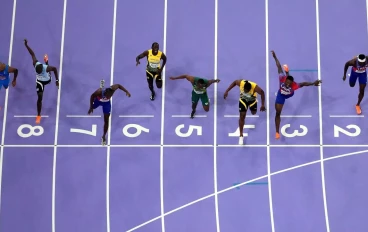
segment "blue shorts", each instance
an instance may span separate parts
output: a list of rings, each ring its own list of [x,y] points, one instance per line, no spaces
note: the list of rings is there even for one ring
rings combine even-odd
[[[295,94],[293,93],[289,95],[285,95],[281,94],[280,89],[277,93],[276,99],[275,103],[278,104],[282,104],[282,106],[285,102],[285,100],[293,96]]]
[[[99,107],[100,106],[102,106],[103,112],[105,114],[110,114],[111,112],[111,103],[110,101],[106,102],[102,102],[97,99],[96,98],[93,104],[93,109],[95,109]]]
[[[352,70],[350,75],[349,82],[351,86],[354,86],[355,85],[357,80],[359,80],[359,84],[367,84],[367,72],[363,73],[357,73]]]
[[[4,80],[0,80],[0,90],[3,86],[6,90],[9,86],[10,80],[9,78],[8,78]]]

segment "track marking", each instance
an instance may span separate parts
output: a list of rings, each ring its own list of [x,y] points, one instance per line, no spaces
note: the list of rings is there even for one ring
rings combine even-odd
[[[281,118],[310,118],[313,116],[311,115],[281,115]]]
[[[161,232],[165,232],[165,220],[164,215],[165,211],[164,206],[164,176],[163,178],[164,172],[164,147],[162,146],[160,148],[160,200],[161,222]],[[164,145],[164,140],[165,110],[165,92],[166,86],[165,82],[166,78],[166,68],[165,66],[163,71],[162,69],[162,79],[164,80],[162,84],[162,94],[161,123],[161,132],[160,145]],[[163,27],[164,31],[163,40],[163,53],[167,55],[167,48],[166,44],[167,36],[167,10],[168,0],[164,0],[164,23]]]
[[[365,150],[361,151],[349,153],[348,153],[332,157],[326,158],[323,160],[318,160],[295,166],[275,172],[269,174],[272,176],[291,171],[300,168],[308,166],[322,162],[355,155],[366,153],[368,153],[368,150]],[[188,203],[172,210],[166,213],[162,216],[160,216],[156,217],[137,226],[131,229],[126,231],[127,232],[131,232],[136,230],[150,223],[160,219],[162,217],[167,216],[178,211],[197,203],[207,199],[214,196],[216,194],[214,193],[211,194],[203,197]],[[225,189],[218,191],[218,195],[235,189],[248,184],[261,180],[265,178],[268,178],[268,173],[267,175],[261,176],[248,181],[246,181],[236,185],[234,185]]]
[[[190,115],[173,115],[170,117],[177,118],[190,118]],[[198,118],[204,118],[208,116],[206,115],[196,115],[193,117]]]
[[[323,163],[324,157],[324,153],[322,145],[323,145],[323,135],[322,106],[322,86],[321,84],[318,88],[319,114],[319,118],[320,146],[321,144],[320,151],[320,157],[321,163],[320,161],[321,171],[321,180],[324,209],[325,217],[326,228],[327,232],[330,232],[329,219],[327,203],[326,191],[325,182],[324,161]],[[320,36],[319,15],[319,0],[316,0],[315,5],[316,3],[316,28],[317,50],[317,55],[318,75],[318,79],[321,80],[321,65],[320,44]]]
[[[155,116],[153,115],[119,115],[120,118],[152,118]]]
[[[2,133],[1,144],[0,164],[0,208],[1,210],[1,205],[2,181],[2,180],[3,158],[4,154],[5,133],[7,114],[8,101],[10,88],[8,88],[5,92],[4,112],[3,121]],[[12,19],[11,28],[10,39],[9,50],[8,63],[11,67],[12,56],[12,53],[14,36],[15,18],[16,14],[16,10],[17,0],[14,0],[13,5]]]
[[[66,115],[67,118],[101,118],[101,115]]]
[[[365,116],[363,115],[331,115],[328,117],[335,118],[358,118],[362,117],[361,118]]]
[[[14,118],[36,118],[36,115],[14,115]],[[44,118],[48,118],[50,116],[46,115],[43,115],[40,117]]]
[[[238,115],[224,115],[225,118],[237,118],[240,116]],[[258,115],[246,115],[246,118],[257,118],[260,116]]]
[[[110,191],[109,193],[110,187],[109,185],[110,181],[110,165],[111,145],[110,147],[111,141],[111,128],[113,108],[114,107],[111,107],[110,118],[109,121],[109,126],[107,142],[106,166],[106,228],[107,232],[110,232]],[[114,0],[113,16],[112,35],[111,59],[110,80],[111,85],[114,84],[114,72],[115,52],[116,32],[116,28],[117,6],[117,0]],[[113,105],[112,99],[110,99],[111,103],[111,106],[114,106]]]
[[[271,232],[275,232],[274,218],[273,211],[272,185],[271,177],[270,173],[271,173],[271,167],[270,161],[271,163],[270,152],[271,154],[270,147],[270,110],[269,112],[270,106],[270,99],[269,94],[267,94],[267,109],[268,109],[266,113],[267,117],[267,171],[268,184],[269,204],[270,215],[271,225]],[[268,0],[265,0],[265,29],[266,45],[265,43],[266,51],[266,58],[265,62],[266,66],[266,93],[270,92],[269,73],[269,53],[270,55],[269,42],[269,9]]]
[[[218,202],[218,198],[217,191],[218,193],[217,168],[217,146],[216,148],[217,140],[217,93],[218,87],[216,83],[215,82],[214,89],[214,124],[213,122],[214,128],[214,151],[214,164],[213,162],[214,168],[214,181],[215,205],[216,227],[216,232],[220,232],[219,206]],[[214,38],[214,79],[218,79],[218,58],[217,60],[218,52],[218,0],[215,0],[215,25],[214,31],[215,29]]]
[[[56,146],[58,142],[58,129],[60,112],[60,108],[61,90],[62,85],[63,63],[63,53],[64,51],[65,33],[66,14],[67,8],[67,0],[64,0],[62,26],[60,52],[59,75],[59,86],[57,98],[56,120],[55,125],[54,147],[53,160],[52,184],[52,232],[55,232],[55,209],[56,187],[56,176],[57,156],[57,146]]]

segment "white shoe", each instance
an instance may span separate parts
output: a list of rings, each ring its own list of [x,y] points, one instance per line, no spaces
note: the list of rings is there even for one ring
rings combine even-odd
[[[244,143],[243,137],[239,137],[239,145],[243,145]]]

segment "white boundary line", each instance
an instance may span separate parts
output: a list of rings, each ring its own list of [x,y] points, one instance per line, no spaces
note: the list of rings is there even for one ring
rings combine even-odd
[[[65,34],[66,14],[67,8],[67,0],[64,0],[63,13],[62,27],[61,38],[60,53],[59,74],[59,86],[57,100],[56,118],[55,127],[54,145],[53,162],[52,184],[52,232],[55,232],[55,227],[56,221],[55,214],[56,208],[55,204],[56,192],[56,179],[57,157],[57,153],[58,133],[59,118],[60,110],[60,104],[62,84],[63,62],[63,54],[64,50]]]
[[[160,145],[160,198],[161,220],[161,232],[165,232],[165,220],[164,215],[165,211],[164,204],[164,176],[163,178],[164,172],[164,147]],[[160,144],[163,145],[164,143],[164,130],[165,120],[164,122],[165,116],[165,90],[166,76],[165,71],[166,73],[166,66],[162,72],[162,81],[163,79],[162,88],[162,92],[161,125],[161,135]],[[167,18],[168,4],[168,0],[164,0],[164,23],[163,48],[163,52],[166,56],[167,52],[166,51],[167,49],[166,45],[167,33]]]
[[[110,232],[111,228],[110,227],[110,187],[109,182],[110,184],[110,164],[111,146],[107,146],[106,163],[106,228],[107,232]],[[110,86],[114,84],[114,70],[115,54],[116,32],[116,28],[117,6],[117,0],[114,0],[113,17],[112,39],[111,58],[110,82]],[[111,134],[112,114],[112,110],[111,110],[109,122],[108,139],[108,143],[106,144],[110,145],[111,141]],[[112,98],[111,101],[111,108],[113,108],[112,102]]]
[[[272,176],[291,171],[300,168],[323,162],[346,157],[360,154],[367,153],[368,151],[368,150],[362,150],[364,151],[353,152],[335,156],[333,157],[326,158],[323,160],[318,160],[291,167],[286,169],[281,170],[262,176],[255,178],[251,180],[247,181],[241,183],[227,188],[219,191],[218,192],[217,194],[221,194],[232,190],[247,184],[266,178],[268,178],[269,175]],[[162,216],[160,216],[156,217],[137,226],[131,229],[126,231],[127,232],[131,232],[136,230],[146,225],[159,219],[164,216],[167,216],[185,208],[214,196],[216,194],[214,193],[208,195],[188,203],[172,210],[166,213]]]
[[[334,118],[364,118],[364,115],[329,115],[329,117]]]
[[[270,102],[269,104],[270,99],[269,94],[267,94],[267,104],[266,102],[267,108],[267,112],[266,110],[267,118],[267,173],[268,183],[269,205],[270,214],[271,226],[271,232],[275,232],[274,220],[273,209],[272,186],[272,182],[270,172],[271,174],[271,161],[270,140]],[[269,46],[269,19],[268,0],[265,0],[265,24],[266,54],[266,63],[265,61],[266,67],[266,93],[270,92],[270,88],[269,77],[270,79],[269,70],[269,55],[270,51]]]
[[[322,112],[323,114],[322,107],[322,88],[321,84],[318,88],[319,110],[319,123],[320,129],[319,127],[320,137],[320,156],[321,164],[320,162],[321,170],[321,179],[323,199],[325,217],[326,229],[327,232],[330,232],[328,210],[326,192],[325,182],[324,159],[324,152],[322,144],[323,144],[323,129]],[[318,79],[321,80],[321,65],[320,44],[320,37],[319,16],[319,0],[316,0],[315,5],[316,3],[316,21],[317,51]]]
[[[2,173],[3,163],[5,134],[6,122],[7,116],[8,96],[9,98],[10,85],[9,87],[6,91],[5,95],[4,110],[3,122],[2,133],[1,144],[0,165],[0,207],[2,202],[1,200],[2,182]],[[11,65],[12,58],[12,54],[14,35],[15,22],[16,10],[17,0],[14,0],[13,5],[12,20],[11,25],[10,42],[9,47],[9,51],[8,64]]]
[[[36,115],[15,115],[12,117],[17,118],[36,118]],[[47,118],[50,116],[46,115],[42,115],[42,118]]]
[[[67,118],[101,118],[101,115],[66,115]]]
[[[216,232],[220,232],[220,226],[219,209],[218,198],[217,191],[218,193],[217,174],[217,146],[216,148],[217,140],[217,87],[218,87],[216,83],[215,82],[214,89],[214,106],[213,104],[214,112],[214,147],[213,152],[214,155],[214,159],[213,163],[214,167],[214,180],[215,206],[216,228]],[[214,33],[214,79],[218,79],[218,61],[217,57],[218,53],[218,0],[215,0],[215,4]]]

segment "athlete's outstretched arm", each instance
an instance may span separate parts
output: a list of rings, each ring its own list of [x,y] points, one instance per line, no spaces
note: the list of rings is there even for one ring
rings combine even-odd
[[[194,81],[194,77],[189,75],[180,75],[182,76],[174,77],[170,77],[171,80],[185,79],[189,81],[189,82],[193,82]]]
[[[275,59],[276,65],[278,69],[278,73],[280,74],[284,73],[284,72],[278,59],[274,51],[271,51],[273,58]]]
[[[98,97],[97,96],[101,94],[101,89],[96,90],[95,92],[91,94],[90,101],[90,107],[88,113],[89,114],[91,114],[93,111],[93,104],[94,100]]]
[[[257,85],[254,90],[257,94],[258,93],[261,97],[261,106],[260,110],[263,111],[265,110],[265,94],[262,88],[261,88]]]
[[[32,58],[33,61],[33,65],[35,65],[38,60],[37,59],[34,52],[33,51],[28,45],[28,42],[26,38],[24,41],[24,43],[25,45]]]
[[[162,67],[161,66],[160,70],[163,70],[166,64],[167,60],[167,58],[165,54],[163,52],[161,58],[163,60]]]
[[[46,69],[46,72],[52,72],[50,71],[54,72],[55,77],[56,81],[59,81],[58,72],[57,68],[53,66],[48,65]]]
[[[208,80],[208,84],[207,87],[211,86],[213,83],[219,83],[220,81],[220,79],[211,79],[213,80]]]
[[[345,63],[344,68],[344,74],[343,76],[345,81],[346,77],[346,74],[349,67],[354,65],[356,61],[356,58],[354,58],[350,60]]]
[[[128,90],[125,89],[122,85],[118,84],[113,84],[111,87],[114,92],[115,90],[119,89],[125,92],[126,94],[126,96],[130,97],[131,95]]]
[[[321,80],[317,80],[313,82],[305,82],[299,83],[299,88],[306,86],[313,86],[311,85],[315,86],[319,86],[320,82],[321,84],[322,82]]]
[[[148,50],[147,50],[143,52],[136,57],[136,65],[137,67],[140,63],[139,60],[143,58],[148,56]]]
[[[226,99],[228,95],[228,92],[236,86],[240,86],[240,84],[241,80],[235,80],[234,83],[233,81],[231,85],[230,83],[230,85],[226,91],[225,91],[224,95],[224,99]]]

